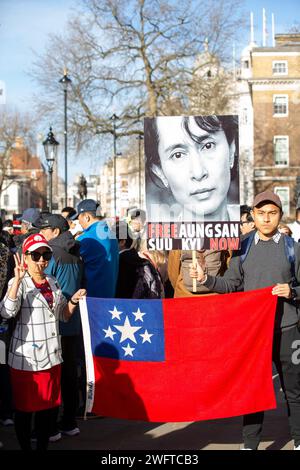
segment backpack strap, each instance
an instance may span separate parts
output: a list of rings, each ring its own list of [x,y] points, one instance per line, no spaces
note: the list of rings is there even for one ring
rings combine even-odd
[[[256,231],[252,231],[248,237],[243,240],[241,244],[240,255],[240,263],[242,264],[247,256],[251,245],[254,239]]]
[[[292,277],[291,285],[294,286],[299,285],[296,278],[295,265],[295,249],[294,240],[290,236],[284,235],[284,241],[285,253],[288,260],[290,264]],[[240,255],[240,263],[243,263],[249,251],[251,245],[254,239],[255,231],[248,236],[248,237],[243,240],[241,244]]]
[[[286,256],[289,262],[291,267],[292,281],[291,285],[296,287],[297,283],[295,268],[295,251],[294,240],[290,236],[284,235],[284,243]]]

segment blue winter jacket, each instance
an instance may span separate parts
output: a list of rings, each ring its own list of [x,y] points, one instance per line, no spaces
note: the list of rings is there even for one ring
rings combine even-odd
[[[118,276],[119,258],[118,243],[115,237],[110,230],[105,220],[94,223],[84,230],[83,234],[79,236],[77,240],[80,241],[80,252],[84,265],[84,279],[85,277],[84,287],[86,288],[88,297],[107,298],[115,298],[117,280]]]

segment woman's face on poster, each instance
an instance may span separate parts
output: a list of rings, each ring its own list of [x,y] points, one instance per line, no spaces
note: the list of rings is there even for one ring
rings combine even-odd
[[[223,129],[215,132],[202,130],[197,124],[194,118],[189,118],[188,127],[195,140],[193,140],[184,127],[182,117],[174,117],[168,118],[158,117],[156,121],[159,139],[158,149],[161,165],[161,172],[160,177],[164,185],[169,187],[177,203],[179,203],[187,213],[191,212],[198,216],[217,215],[227,203],[227,196],[231,179],[230,171],[234,163],[235,143],[229,144]]]

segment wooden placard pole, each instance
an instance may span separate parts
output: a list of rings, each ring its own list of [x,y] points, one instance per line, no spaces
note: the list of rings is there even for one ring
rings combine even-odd
[[[196,268],[197,260],[196,254],[196,250],[192,250],[192,263],[194,268]],[[191,280],[193,281],[192,288],[192,292],[195,293],[197,292],[197,280],[198,279],[194,278]]]

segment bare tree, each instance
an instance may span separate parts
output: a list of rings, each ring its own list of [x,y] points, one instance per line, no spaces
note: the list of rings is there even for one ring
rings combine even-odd
[[[45,88],[46,93],[39,93],[38,106],[44,116],[63,111],[62,106],[57,106],[62,96],[58,84],[63,68],[67,67],[72,78],[72,90],[69,94],[69,128],[79,148],[97,134],[113,134],[114,130],[110,117],[115,112],[118,116],[116,127],[118,136],[126,136],[142,133],[140,121],[143,117],[161,114],[175,114],[189,112],[191,92],[195,93],[195,74],[202,66],[196,59],[199,54],[203,52],[205,43],[209,45],[210,52],[221,61],[226,61],[231,50],[233,38],[241,29],[243,24],[240,11],[241,0],[181,0],[180,2],[172,0],[82,0],[81,13],[71,19],[64,36],[51,35],[47,50],[36,59],[31,71],[32,76]],[[206,85],[206,102],[213,96],[216,90]],[[41,102],[41,96],[46,97],[46,101]]]
[[[22,114],[18,111],[14,111],[3,108],[0,112],[0,195],[14,180],[10,178],[11,160],[11,152],[18,138],[22,139],[26,143],[28,147],[32,147],[34,141],[33,128],[33,119],[28,115]]]
[[[288,33],[291,34],[300,34],[300,22],[298,21],[294,21],[292,25],[288,30]]]

